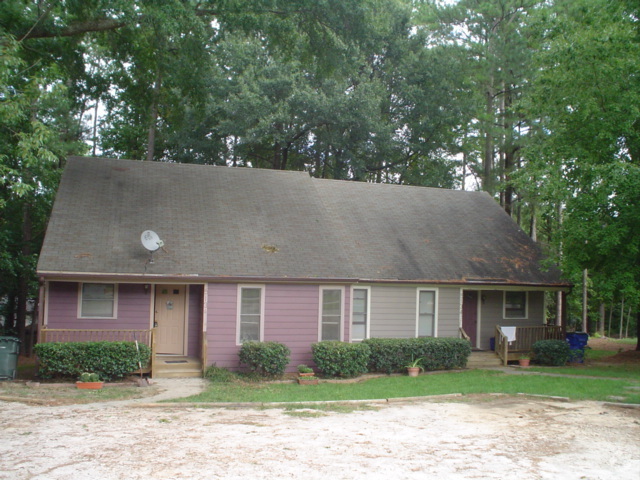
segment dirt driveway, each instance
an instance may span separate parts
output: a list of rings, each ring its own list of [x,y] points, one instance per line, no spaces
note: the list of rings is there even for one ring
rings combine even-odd
[[[134,403],[98,404],[47,407],[0,401],[0,478],[13,480],[138,479],[362,479],[476,479],[481,478],[638,480],[640,476],[640,411],[589,402],[571,403],[523,397],[486,396],[448,401],[422,401],[373,405],[348,413],[274,409],[170,408],[144,408]]]

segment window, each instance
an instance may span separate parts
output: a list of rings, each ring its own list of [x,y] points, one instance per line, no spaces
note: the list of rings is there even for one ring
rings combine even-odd
[[[353,290],[351,340],[363,340],[369,337],[369,294],[370,290],[367,288],[354,288]]]
[[[321,325],[320,340],[335,340],[340,341],[341,337],[342,313],[343,309],[342,296],[343,290],[340,288],[321,288]]]
[[[264,288],[261,286],[239,286],[238,304],[238,344],[248,341],[261,341],[263,334],[263,322]]]
[[[521,319],[527,318],[527,292],[511,291],[504,291],[504,318]]]
[[[417,337],[433,337],[436,333],[436,314],[436,291],[432,290],[418,290],[418,310],[417,333]]]
[[[83,318],[115,318],[117,290],[114,284],[84,283],[81,286],[81,296],[79,317]]]

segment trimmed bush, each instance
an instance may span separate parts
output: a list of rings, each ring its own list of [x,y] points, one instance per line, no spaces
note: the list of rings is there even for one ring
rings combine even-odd
[[[273,376],[279,376],[283,374],[289,362],[290,349],[284,344],[277,342],[259,342],[251,341],[243,343],[240,349],[239,354],[240,362],[248,366],[250,371],[266,377]]]
[[[436,370],[443,369],[464,368],[471,353],[471,348],[468,341],[456,338],[443,338],[423,337],[421,338],[397,339],[386,339],[376,338],[368,339],[362,342],[370,347],[371,353],[368,366],[370,371],[388,373],[403,372],[407,364],[415,359],[422,358],[421,364],[425,370]]]
[[[354,377],[366,373],[370,355],[370,350],[369,346],[363,343],[348,343],[336,341],[323,341],[321,342],[312,344],[312,349],[313,359],[318,368],[324,375],[334,377]]]
[[[560,340],[541,340],[536,342],[531,346],[534,353],[534,357],[537,362],[543,365],[558,366],[564,366],[571,357],[571,350],[569,345],[566,341]]]
[[[43,343],[35,345],[34,350],[39,360],[39,376],[44,379],[69,377],[76,378],[85,372],[96,373],[104,381],[119,379],[137,370],[139,361],[144,366],[148,365],[151,353],[150,348],[144,344],[139,344],[139,355],[134,342],[117,342],[102,341],[96,342]]]

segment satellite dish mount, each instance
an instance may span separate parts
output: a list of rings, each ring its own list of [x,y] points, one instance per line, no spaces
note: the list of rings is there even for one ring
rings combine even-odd
[[[150,230],[145,230],[141,235],[141,242],[144,248],[148,250],[150,254],[150,257],[148,263],[153,264],[154,262],[153,257],[153,253],[162,247],[163,247],[164,243],[154,231]]]

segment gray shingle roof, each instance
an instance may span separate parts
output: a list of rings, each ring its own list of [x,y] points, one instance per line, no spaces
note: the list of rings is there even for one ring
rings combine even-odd
[[[557,271],[542,271],[540,250],[486,193],[315,179],[302,172],[281,171],[74,157],[68,160],[55,203],[38,266],[40,274],[192,275],[205,278],[334,279],[476,283],[484,282],[541,285],[563,285]],[[154,255],[154,264],[147,264],[149,255],[140,243],[140,234],[147,229],[156,230],[166,247]]]

